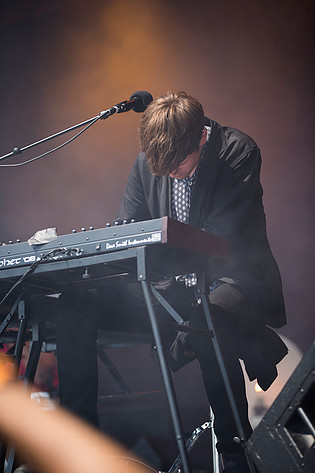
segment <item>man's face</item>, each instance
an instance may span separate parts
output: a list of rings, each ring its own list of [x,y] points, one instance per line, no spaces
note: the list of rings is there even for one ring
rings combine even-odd
[[[199,163],[203,147],[207,139],[207,131],[203,130],[198,150],[192,153],[185,158],[180,164],[177,169],[174,170],[169,174],[171,178],[176,178],[180,180],[188,177],[192,177]]]
[[[186,157],[180,164],[177,169],[173,170],[170,174],[171,179],[172,178],[176,178],[180,180],[189,177],[191,177],[194,173],[199,163],[201,154],[198,148],[198,151],[196,151]]]

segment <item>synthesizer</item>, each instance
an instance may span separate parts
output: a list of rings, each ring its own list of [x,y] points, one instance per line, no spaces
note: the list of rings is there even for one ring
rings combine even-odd
[[[0,297],[15,283],[27,274],[27,282],[28,290],[35,294],[39,292],[53,293],[85,286],[94,287],[98,285],[107,284],[137,279],[139,271],[140,251],[145,250],[145,265],[150,267],[151,274],[166,276],[196,271],[210,259],[224,258],[227,254],[226,244],[222,239],[198,229],[167,217],[147,221],[128,223],[59,236],[47,243],[34,245],[27,242],[21,242],[0,246]]]
[[[119,225],[115,225],[104,228],[78,232],[60,236],[48,243],[31,245],[27,242],[11,243],[0,247],[0,275],[5,270],[29,266],[54,249],[62,248],[66,250],[58,256],[58,259],[71,259],[80,257],[112,252],[135,247],[151,245],[166,245],[179,249],[184,249],[198,253],[203,253],[209,257],[213,256],[226,257],[226,246],[223,240],[201,230],[167,217],[156,219],[140,222],[127,223]]]

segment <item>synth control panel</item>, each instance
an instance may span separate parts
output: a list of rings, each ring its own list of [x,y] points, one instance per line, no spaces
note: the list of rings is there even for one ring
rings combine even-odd
[[[146,245],[163,243],[163,233],[167,227],[167,216],[163,218],[141,222],[129,221],[116,221],[113,225],[107,224],[105,228],[97,229],[90,227],[88,231],[83,227],[80,232],[73,230],[72,233],[57,237],[48,243],[32,245],[27,242],[10,242],[0,246],[0,270],[30,265],[42,258],[47,254],[51,252],[52,256],[51,260],[78,257],[84,255],[91,255],[99,253],[109,252]],[[55,256],[53,250],[57,250]]]

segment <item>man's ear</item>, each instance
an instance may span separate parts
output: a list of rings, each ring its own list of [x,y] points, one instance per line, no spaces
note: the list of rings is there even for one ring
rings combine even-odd
[[[202,132],[201,138],[199,143],[199,147],[201,147],[206,143],[207,139],[207,130],[205,127]]]

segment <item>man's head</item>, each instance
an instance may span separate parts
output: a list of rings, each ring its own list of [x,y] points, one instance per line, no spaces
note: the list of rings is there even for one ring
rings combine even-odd
[[[203,109],[200,103],[195,99],[184,92],[170,93],[166,95],[158,98],[151,102],[142,116],[140,122],[139,133],[141,148],[145,153],[150,166],[151,170],[154,175],[169,175],[181,179],[188,176],[200,158],[201,149],[206,140],[206,134],[204,128],[205,119]]]

